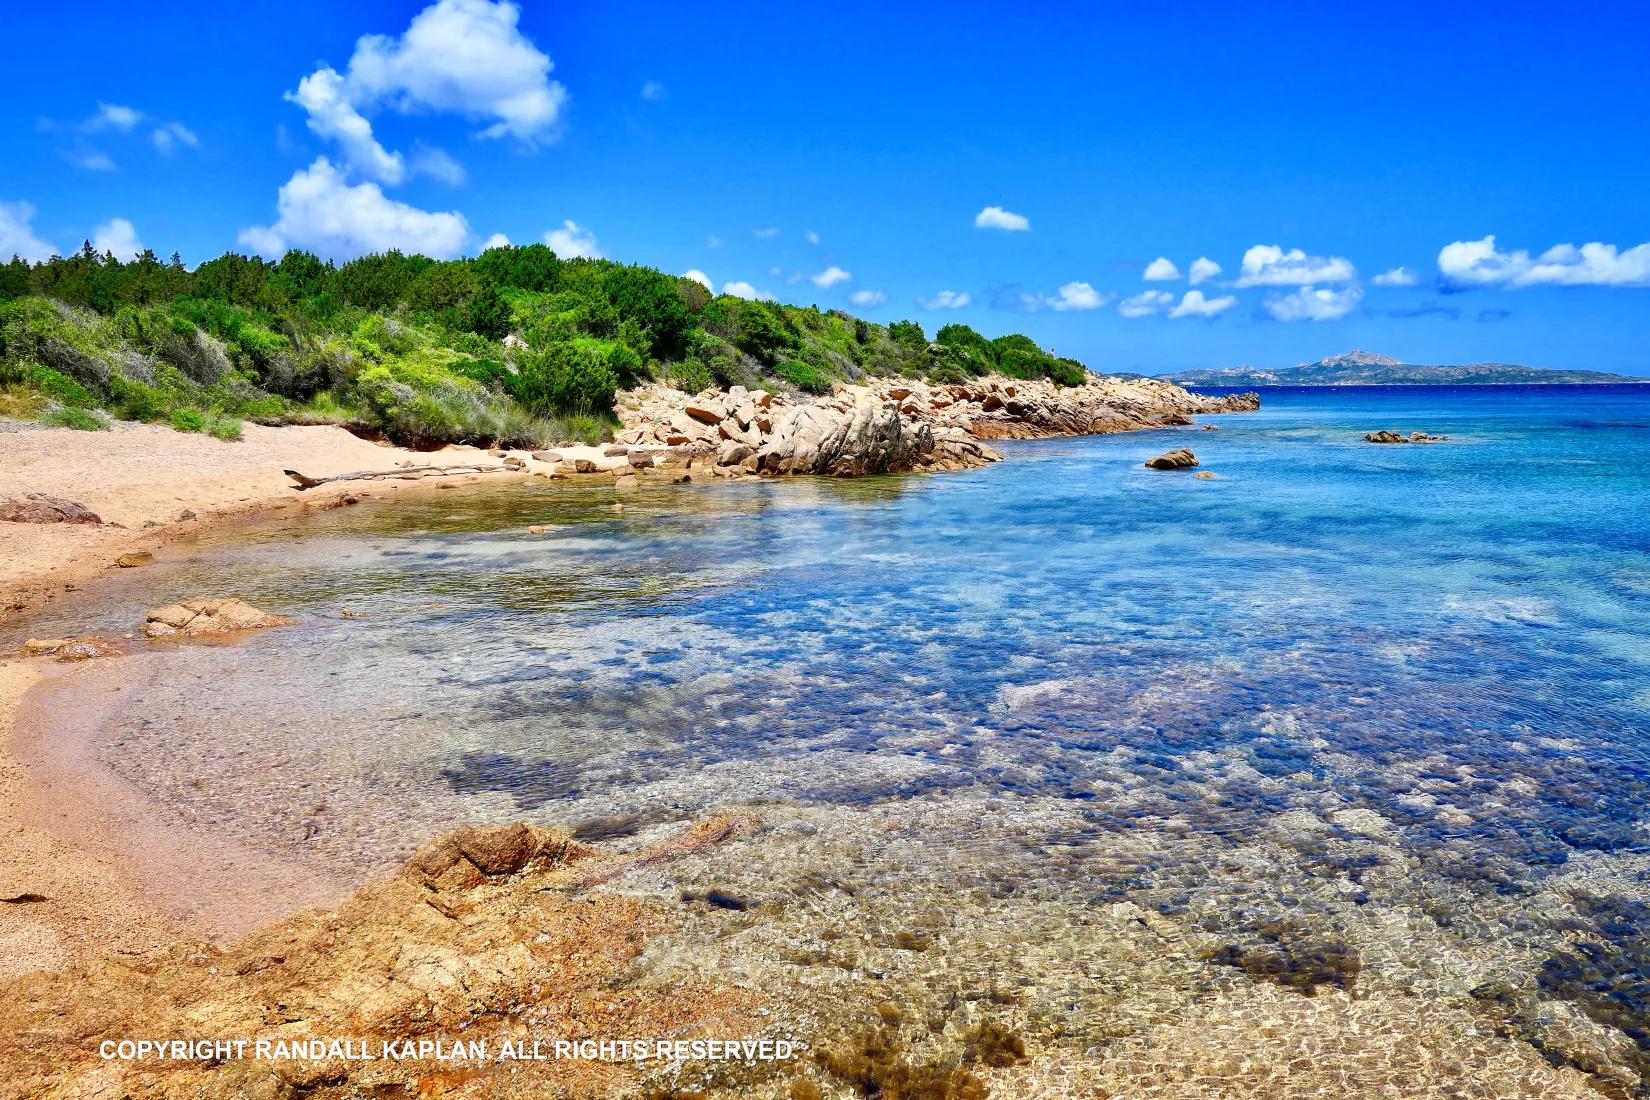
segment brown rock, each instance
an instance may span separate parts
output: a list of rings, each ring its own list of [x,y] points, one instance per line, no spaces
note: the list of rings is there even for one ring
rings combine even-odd
[[[649,453],[644,451],[631,451],[628,457],[629,464],[636,469],[643,469],[652,468],[655,464],[653,456]]]
[[[704,404],[689,404],[682,410],[691,418],[707,425],[715,425],[724,419],[724,413],[720,408]]]
[[[573,461],[574,471],[578,473],[592,473],[597,472],[599,468],[593,460],[585,458],[578,458]]]
[[[44,524],[49,523],[60,523],[98,525],[102,523],[100,517],[81,504],[43,494],[30,492],[20,497],[0,498],[0,521]]]
[[[1379,444],[1399,444],[1408,443],[1409,439],[1400,433],[1389,430],[1381,430],[1376,432],[1366,433],[1364,437],[1366,441]]]
[[[143,631],[148,637],[196,636],[211,635],[289,625],[295,620],[267,612],[235,598],[200,598],[196,597],[149,612]]]
[[[554,464],[562,461],[562,456],[559,452],[552,450],[538,450],[531,452],[531,457],[537,461]]]
[[[1149,468],[1161,470],[1175,470],[1195,467],[1200,464],[1192,451],[1185,449],[1175,449],[1146,461],[1145,465]]]
[[[30,639],[25,641],[21,649],[21,654],[26,657],[51,655],[61,648],[71,644],[70,639]]]
[[[122,568],[134,568],[148,565],[153,563],[155,559],[152,553],[139,551],[123,554],[115,560],[115,566]]]

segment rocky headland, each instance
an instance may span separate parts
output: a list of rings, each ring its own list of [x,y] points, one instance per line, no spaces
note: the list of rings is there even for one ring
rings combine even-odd
[[[1002,457],[987,441],[1121,432],[1188,425],[1193,414],[1250,411],[1260,407],[1257,394],[1209,398],[1159,380],[1095,377],[1077,387],[992,376],[955,384],[931,384],[916,380],[883,380],[861,385],[838,384],[831,394],[807,399],[739,387],[690,395],[657,384],[634,391],[620,402],[616,444],[641,449],[667,449],[676,458],[732,474],[855,476],[923,470],[960,470],[988,464]]]

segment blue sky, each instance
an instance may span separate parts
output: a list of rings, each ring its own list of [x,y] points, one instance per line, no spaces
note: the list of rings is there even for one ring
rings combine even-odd
[[[341,258],[375,244],[471,255],[494,235],[556,244],[706,277],[717,287],[848,309],[883,320],[966,321],[989,335],[1020,330],[1099,369],[1161,371],[1202,366],[1287,365],[1359,346],[1418,362],[1497,360],[1650,374],[1650,12],[1635,4],[1386,5],[1356,12],[1325,4],[1130,6],[829,4],[786,10],[774,5],[407,3],[296,3],[273,6],[64,4],[15,6],[5,35],[12,101],[0,125],[0,252],[74,248],[88,236],[201,261],[223,251],[306,247]],[[1177,277],[1144,278],[1160,256]]]

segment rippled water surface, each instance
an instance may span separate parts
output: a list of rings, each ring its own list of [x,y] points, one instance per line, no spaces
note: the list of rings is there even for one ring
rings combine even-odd
[[[617,839],[730,804],[911,815],[892,876],[1097,907],[1126,901],[1220,940],[1216,962],[1302,990],[1359,983],[1493,1002],[1535,991],[1650,1049],[1645,826],[1650,790],[1650,386],[1271,391],[1260,414],[1204,418],[1220,428],[1008,444],[1003,464],[959,475],[658,488],[629,495],[615,514],[611,489],[552,485],[432,493],[426,502],[363,506],[216,536],[157,568],[122,575],[57,615],[65,628],[130,630],[139,609],[193,593],[239,595],[304,620],[231,648],[175,648],[153,655],[100,736],[117,767],[207,822],[296,845],[311,857],[366,868],[400,856],[431,828],[466,818],[534,818]],[[1144,470],[1145,457],[1190,445],[1214,479]],[[1446,433],[1440,445],[1372,446],[1360,437],[1376,427]]]

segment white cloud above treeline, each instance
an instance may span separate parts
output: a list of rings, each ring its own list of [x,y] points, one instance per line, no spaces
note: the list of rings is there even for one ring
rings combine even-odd
[[[866,308],[871,308],[883,305],[888,301],[888,296],[885,291],[874,289],[861,289],[850,295],[850,300],[854,305]]]
[[[975,228],[987,228],[1011,231],[1028,231],[1030,227],[1029,218],[1007,210],[1000,206],[987,206],[976,215],[974,222]]]
[[[1059,287],[1056,294],[1043,299],[1043,304],[1056,311],[1086,311],[1100,308],[1114,299],[1113,295],[1099,293],[1090,283],[1082,281],[1073,281]]]
[[[1191,263],[1189,270],[1189,284],[1195,286],[1218,277],[1222,272],[1222,266],[1206,257],[1200,257]]]
[[[122,262],[130,261],[144,251],[144,246],[139,238],[133,225],[129,220],[116,217],[97,227],[92,240],[93,247],[100,253],[109,253]]]
[[[1535,258],[1526,250],[1499,251],[1494,234],[1477,241],[1458,241],[1444,247],[1438,255],[1438,268],[1445,281],[1460,287],[1481,286],[1523,287],[1540,285],[1591,286],[1650,286],[1650,241],[1620,252],[1617,246],[1594,241],[1578,247],[1572,244],[1556,244]]]
[[[972,296],[967,292],[958,292],[946,289],[928,298],[921,298],[917,301],[923,308],[932,311],[939,311],[965,308],[972,303]]]
[[[353,184],[324,156],[297,173],[280,189],[277,198],[277,220],[271,226],[243,229],[239,241],[263,255],[274,259],[293,247],[301,247],[329,257],[346,258],[395,249],[446,259],[461,254],[470,231],[464,216],[456,211],[431,212],[388,198],[377,184],[369,181]]]
[[[561,226],[548,231],[544,235],[544,242],[562,259],[584,258],[589,259],[599,259],[603,256],[593,232],[570,219],[566,219]]]
[[[810,281],[820,288],[828,288],[843,282],[851,281],[853,277],[851,273],[836,265],[828,266],[824,271],[810,277]]]
[[[724,284],[722,290],[723,294],[745,299],[770,301],[775,300],[772,294],[758,289],[751,283],[741,280],[734,280]]]
[[[1372,281],[1375,285],[1384,286],[1414,286],[1420,281],[1417,273],[1407,267],[1399,266],[1374,277]]]
[[[1238,305],[1238,299],[1234,296],[1224,296],[1208,299],[1201,290],[1192,289],[1187,291],[1179,303],[1167,314],[1171,318],[1199,317],[1212,318]]]
[[[1118,304],[1118,311],[1121,316],[1132,319],[1150,316],[1161,312],[1174,302],[1174,295],[1166,291],[1149,290],[1125,299]]]
[[[37,210],[31,203],[19,201],[13,202],[0,201],[0,262],[9,261],[14,255],[31,262],[43,261],[55,254],[60,254],[58,248],[35,235],[32,222]]]

